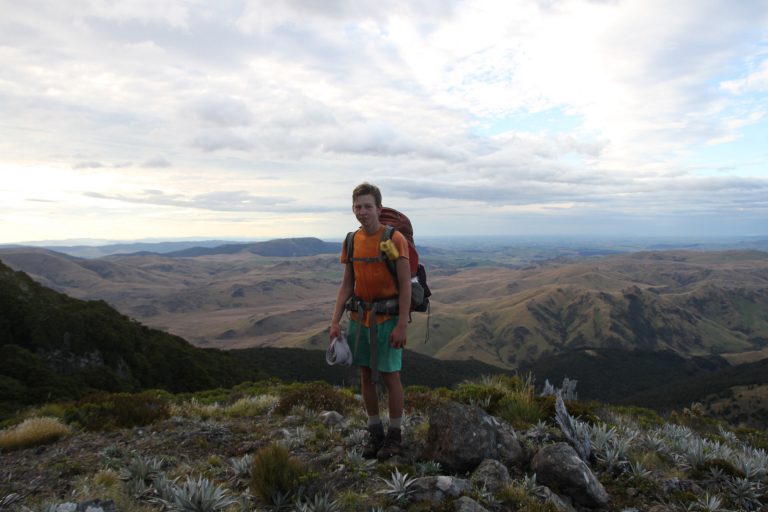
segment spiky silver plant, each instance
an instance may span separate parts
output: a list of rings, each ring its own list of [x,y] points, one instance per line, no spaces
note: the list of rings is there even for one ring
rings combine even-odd
[[[739,506],[740,510],[751,511],[756,511],[761,509],[762,505],[761,498],[763,494],[762,484],[751,481],[745,478],[734,478],[728,481],[727,486],[730,499],[732,503]]]
[[[667,446],[665,439],[662,435],[657,432],[647,432],[641,437],[640,444],[641,446],[646,448],[653,452],[661,452],[666,450]]]
[[[628,465],[629,473],[633,479],[639,479],[648,478],[652,476],[652,472],[644,467],[639,461],[630,461]]]
[[[382,477],[378,478],[386,485],[387,488],[377,491],[379,494],[383,494],[396,502],[402,502],[406,501],[413,491],[412,487],[416,480],[415,478],[409,478],[408,473],[400,473],[398,468],[395,468],[395,471],[391,473],[390,478],[388,479]]]
[[[288,507],[291,503],[291,494],[278,491],[271,496],[270,500],[273,506],[273,509],[276,511],[282,510]]]
[[[545,496],[545,487],[537,483],[537,477],[535,473],[532,475],[525,474],[518,482],[518,485],[525,491],[527,495],[534,497],[541,498]]]
[[[722,425],[718,425],[718,430],[721,437],[727,442],[733,445],[737,445],[739,441],[737,435],[733,432],[726,430]]]
[[[441,474],[442,469],[442,465],[438,462],[429,460],[431,461],[427,461],[417,462],[416,467],[418,475],[423,476],[432,476]]]
[[[687,510],[689,511],[704,512],[728,512],[727,509],[722,508],[722,499],[718,496],[705,493],[704,495],[699,497],[696,501],[688,505]]]
[[[762,479],[766,474],[766,468],[759,459],[751,457],[749,453],[742,453],[735,457],[733,461],[735,468],[741,472],[747,480],[758,481]]]
[[[137,500],[150,498],[152,491],[152,487],[140,479],[131,479],[124,482],[125,492],[130,496]]]
[[[242,457],[238,458],[230,458],[229,463],[232,468],[237,479],[246,479],[250,477],[251,467],[253,461],[253,457],[251,454],[247,454]]]
[[[178,478],[172,480],[168,479],[166,475],[162,473],[153,478],[152,483],[160,502],[164,503],[173,499],[174,494],[176,487],[176,482]]]
[[[10,493],[0,498],[0,510],[3,510],[18,502],[23,500],[23,495],[16,493]]]
[[[540,396],[560,395],[565,400],[578,400],[578,395],[576,391],[577,381],[564,377],[561,387],[558,389],[553,386],[548,380],[546,380]]]
[[[348,436],[346,442],[347,446],[358,446],[364,444],[368,436],[368,435],[366,430],[353,430]]]
[[[295,502],[295,512],[340,512],[341,508],[339,503],[335,500],[331,500],[328,493],[316,494],[311,500],[307,499],[304,503],[298,497]]]
[[[559,393],[556,396],[555,406],[556,414],[555,418],[563,433],[583,461],[588,462],[592,456],[590,434],[588,425],[572,417],[568,412],[562,397]]]
[[[291,416],[296,416],[308,421],[311,421],[317,419],[319,413],[315,410],[302,404],[297,404],[290,408],[289,414]]]
[[[284,436],[286,444],[290,447],[301,446],[305,444],[309,440],[310,432],[308,428],[301,426],[291,429],[283,429],[282,432]]]
[[[680,452],[674,454],[675,459],[678,466],[684,469],[698,469],[704,467],[706,463],[715,458],[711,448],[710,444],[698,437],[690,438],[687,443],[680,443]]]
[[[172,493],[171,500],[165,502],[166,506],[171,510],[181,512],[213,512],[222,510],[238,501],[236,499],[228,495],[228,491],[221,486],[217,486],[209,480],[201,476],[195,479],[188,475],[186,482],[182,486],[173,488]]]
[[[590,427],[590,440],[592,448],[597,454],[603,453],[614,444],[618,436],[618,432],[615,427],[610,427],[604,423],[600,423]]]
[[[158,476],[161,472],[162,467],[164,463],[163,459],[154,457],[144,457],[140,455],[135,455],[125,467],[120,470],[119,475],[120,479],[126,482],[135,481],[140,481],[148,486],[154,478]]]
[[[366,459],[360,450],[352,449],[345,452],[344,462],[341,467],[343,469],[347,469],[356,472],[366,472],[371,470],[376,464],[376,459]]]

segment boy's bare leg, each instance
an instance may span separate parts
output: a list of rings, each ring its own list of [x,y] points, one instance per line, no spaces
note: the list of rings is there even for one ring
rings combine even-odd
[[[377,391],[372,379],[372,373],[370,368],[366,367],[360,367],[361,373],[361,392],[367,414],[370,417],[379,415],[379,407]]]
[[[369,434],[368,439],[363,449],[363,456],[368,459],[376,458],[385,440],[385,433],[379,415],[379,405],[376,387],[372,380],[372,373],[369,367],[361,367],[361,392],[368,417],[368,430]]]
[[[404,394],[400,378],[400,372],[381,372],[380,374],[388,392],[388,407],[390,419],[398,419],[402,418],[404,406]]]
[[[388,391],[388,403],[390,418],[389,427],[384,441],[381,448],[377,453],[377,458],[381,461],[386,460],[401,453],[401,444],[402,440],[401,427],[403,408],[404,396],[399,372],[381,372],[382,379]]]

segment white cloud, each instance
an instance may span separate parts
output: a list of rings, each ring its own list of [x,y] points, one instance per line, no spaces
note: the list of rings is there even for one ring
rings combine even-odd
[[[756,92],[768,91],[768,58],[765,58],[755,69],[746,76],[738,79],[725,81],[721,83],[721,87],[725,90],[735,93]]]
[[[765,130],[768,107],[768,3],[641,0],[598,2],[583,0],[497,2],[492,0],[392,2],[337,0],[320,3],[304,0],[205,3],[195,0],[116,2],[97,0],[13,2],[0,0],[0,170],[14,173],[33,165],[101,177],[90,192],[89,208],[119,203],[123,209],[149,200],[144,183],[161,178],[160,200],[167,209],[192,204],[213,208],[224,203],[249,206],[241,211],[274,211],[274,206],[246,195],[204,196],[226,175],[232,190],[248,191],[253,179],[271,179],[280,187],[263,196],[287,199],[282,206],[315,212],[346,208],[348,189],[364,178],[393,188],[388,195],[428,214],[446,201],[454,208],[485,219],[508,207],[540,211],[552,207],[591,214],[608,207],[615,212],[733,210],[742,202],[750,209],[763,209],[757,195],[765,192],[768,155],[754,143]],[[39,183],[40,194],[16,187],[13,197],[57,198],[53,183]],[[727,167],[733,182],[704,177],[702,161],[709,168]],[[737,163],[751,162],[748,176]]]

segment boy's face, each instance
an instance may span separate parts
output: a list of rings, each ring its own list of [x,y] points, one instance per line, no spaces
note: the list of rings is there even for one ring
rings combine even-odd
[[[379,217],[381,213],[381,207],[377,207],[375,199],[373,195],[368,194],[356,197],[353,201],[353,212],[363,228],[369,231],[377,229],[379,225]]]

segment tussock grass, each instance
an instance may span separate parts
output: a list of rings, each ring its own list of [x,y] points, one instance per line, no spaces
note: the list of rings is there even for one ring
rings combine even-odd
[[[523,376],[488,375],[477,379],[462,382],[453,393],[453,398],[460,402],[480,406],[490,414],[499,416],[517,428],[526,428],[547,417],[547,412],[540,399],[536,396],[533,375]]]
[[[278,401],[278,396],[266,394],[250,397],[245,397],[238,400],[231,405],[225,408],[224,414],[231,417],[250,417],[259,416],[266,413],[276,405]]]
[[[51,417],[37,417],[35,418],[28,418],[21,423],[13,427],[0,431],[0,450],[8,451],[26,448],[54,442],[70,434],[72,430],[57,418]]]
[[[187,418],[199,418],[203,420],[215,419],[222,415],[222,408],[219,403],[213,403],[209,404],[200,402],[197,398],[193,397],[192,399],[181,403],[174,403],[170,405],[169,410],[170,415]]]
[[[300,480],[308,472],[303,463],[291,455],[283,445],[273,444],[261,448],[253,458],[251,473],[251,487],[252,491],[266,501],[271,502],[279,495],[291,495],[298,485]]]
[[[185,401],[171,404],[169,410],[171,416],[191,418],[199,418],[203,420],[243,417],[255,417],[265,414],[274,408],[278,401],[278,396],[269,394],[258,395],[239,398],[234,403],[227,405],[218,402],[206,403],[195,397]]]

